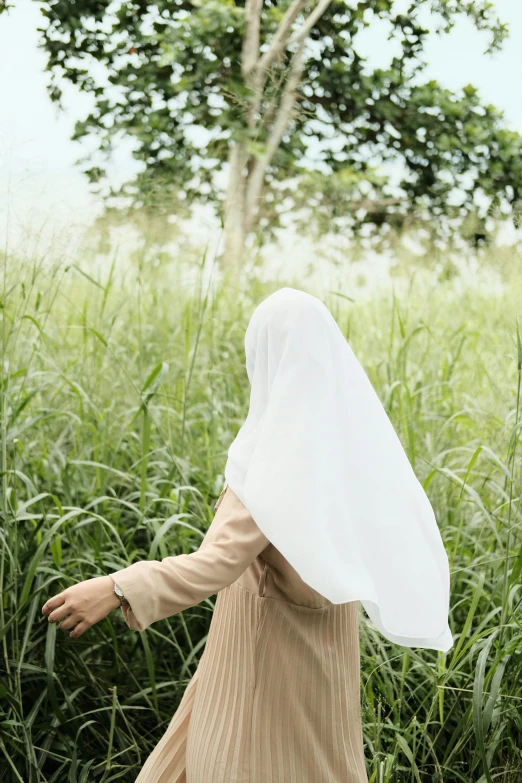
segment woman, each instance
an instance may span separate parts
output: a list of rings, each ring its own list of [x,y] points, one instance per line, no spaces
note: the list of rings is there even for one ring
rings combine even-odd
[[[141,631],[152,623],[194,605],[212,594],[218,594],[204,654],[164,735],[141,769],[137,783],[366,783],[360,708],[358,612],[360,602],[377,629],[388,639],[399,644],[448,651],[453,642],[448,625],[449,593],[448,561],[430,503],[371,384],[327,308],[315,296],[284,287],[263,301],[253,314],[245,335],[246,368],[251,386],[249,413],[229,451],[225,471],[226,484],[215,507],[215,516],[198,551],[157,561],[141,561],[106,576],[79,583],[48,601],[41,611],[76,638],[120,603],[128,627]]]

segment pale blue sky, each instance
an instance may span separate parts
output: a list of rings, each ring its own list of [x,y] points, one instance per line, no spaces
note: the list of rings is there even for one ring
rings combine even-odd
[[[43,71],[45,56],[37,47],[38,4],[31,0],[16,0],[15,8],[0,17],[0,95],[2,110],[0,116],[0,216],[3,224],[8,206],[11,233],[15,235],[30,225],[34,229],[40,220],[58,224],[83,223],[99,209],[99,200],[90,193],[86,181],[74,165],[81,149],[70,138],[74,122],[88,106],[85,96],[77,95],[72,88],[66,90],[67,113],[62,115],[50,101],[45,90],[46,76]],[[502,18],[510,24],[511,34],[502,51],[492,56],[484,56],[486,37],[475,30],[469,22],[461,21],[449,36],[432,38],[428,47],[429,75],[453,90],[471,82],[478,87],[484,99],[503,109],[510,126],[522,132],[522,0],[496,0],[495,4]],[[366,35],[365,52],[372,63],[386,65],[391,53],[385,30],[374,24]],[[123,145],[117,152],[114,163],[114,177],[125,177],[135,167]]]

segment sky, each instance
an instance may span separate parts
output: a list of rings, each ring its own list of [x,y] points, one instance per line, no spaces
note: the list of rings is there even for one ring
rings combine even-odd
[[[75,122],[88,108],[88,99],[70,88],[66,90],[66,113],[61,113],[46,95],[45,53],[39,49],[37,28],[40,17],[38,3],[33,0],[13,0],[15,7],[0,16],[0,240],[4,245],[6,230],[12,242],[31,232],[81,230],[100,209],[100,199],[92,194],[76,163],[81,154],[80,146],[70,139]],[[468,21],[460,21],[448,36],[431,38],[427,49],[428,75],[454,90],[472,82],[478,88],[484,100],[502,108],[509,126],[522,132],[522,0],[496,0],[495,5],[502,19],[510,24],[510,37],[500,53],[485,57],[486,36],[476,31]],[[364,48],[370,64],[386,66],[392,54],[384,28],[375,23],[365,35]],[[112,169],[114,181],[126,179],[137,167],[123,144],[116,152]]]

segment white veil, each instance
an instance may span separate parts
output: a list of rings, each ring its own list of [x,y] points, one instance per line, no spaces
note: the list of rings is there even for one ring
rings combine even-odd
[[[448,560],[430,503],[411,466],[400,441],[372,385],[326,306],[312,295],[286,286],[264,300],[254,311],[245,335],[246,368],[251,385],[250,405],[247,418],[228,451],[225,479],[272,544],[280,551],[307,584],[335,604],[359,599],[371,620],[387,639],[405,646],[448,651],[454,642],[448,625],[449,597],[449,571]]]

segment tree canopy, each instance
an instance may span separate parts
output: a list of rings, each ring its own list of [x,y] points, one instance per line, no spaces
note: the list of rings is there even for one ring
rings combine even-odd
[[[501,111],[483,103],[472,85],[457,94],[424,77],[426,41],[435,31],[444,36],[463,15],[488,34],[490,52],[500,47],[507,31],[488,0],[280,0],[191,0],[135,0],[128,2],[101,0],[43,0],[41,42],[48,55],[51,97],[59,103],[64,79],[92,97],[92,110],[76,124],[75,138],[95,137],[98,147],[85,169],[92,182],[104,183],[104,158],[123,135],[131,138],[143,171],[120,191],[136,208],[153,204],[155,209],[178,215],[192,203],[212,202],[240,235],[240,244],[251,230],[272,231],[288,211],[301,216],[311,228],[359,231],[364,225],[381,232],[383,226],[408,226],[420,220],[445,236],[472,224],[468,238],[478,242],[487,235],[487,216],[515,215],[522,195],[522,136],[506,127]],[[387,69],[371,68],[361,53],[361,37],[370,24],[386,23],[396,53]]]

